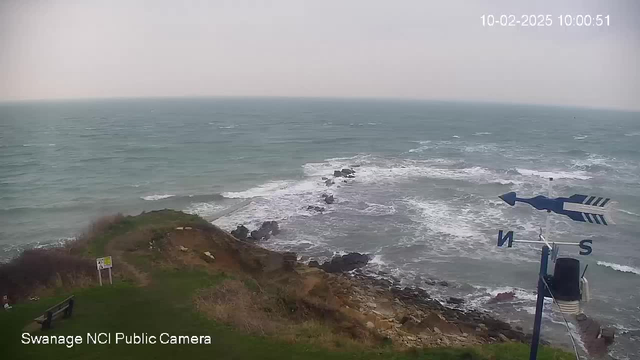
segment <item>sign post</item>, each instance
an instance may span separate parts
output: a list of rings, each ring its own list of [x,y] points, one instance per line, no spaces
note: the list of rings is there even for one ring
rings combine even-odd
[[[101,270],[106,269],[108,269],[109,277],[109,283],[112,284],[112,256],[107,256],[109,257],[97,258],[96,261],[100,286],[102,286],[102,283]]]
[[[549,216],[551,212],[567,216],[575,221],[603,225],[615,224],[609,215],[610,208],[613,203],[607,198],[575,194],[568,198],[551,198],[552,184],[553,178],[549,178],[549,197],[540,195],[532,198],[519,198],[514,191],[500,196],[501,199],[511,206],[518,202],[526,203],[539,210],[547,210],[547,218],[544,236],[541,229],[538,240],[514,240],[514,232],[499,230],[497,246],[502,247],[508,241],[508,247],[512,247],[514,242],[519,243],[542,244],[542,250],[537,291],[536,309],[529,360],[536,360],[538,351],[544,302],[548,262],[550,251],[554,262],[557,258],[559,250],[559,245],[566,245],[579,246],[582,250],[579,255],[589,255],[592,251],[591,244],[593,240],[583,240],[579,242],[548,242],[550,222]]]

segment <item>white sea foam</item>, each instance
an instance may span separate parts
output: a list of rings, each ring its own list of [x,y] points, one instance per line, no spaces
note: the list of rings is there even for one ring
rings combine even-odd
[[[425,145],[426,146],[420,146],[420,147],[408,150],[409,153],[419,153],[429,149],[433,147],[429,146]]]
[[[640,216],[640,214],[639,214],[629,211],[622,209],[615,209],[618,211],[625,213],[629,215],[636,216]]]
[[[452,138],[459,138],[461,137],[457,135],[453,135]]]
[[[476,136],[490,135],[493,133],[489,132],[477,132],[472,135]]]
[[[219,204],[205,203],[201,202],[199,203],[194,203],[189,205],[184,211],[186,213],[198,215],[203,217],[207,217],[212,215],[224,209],[225,207]]]
[[[52,147],[57,145],[53,143],[48,143],[50,144],[24,144],[21,146],[26,147],[44,147],[48,146]]]
[[[599,166],[605,166],[610,167],[609,161],[615,160],[596,154],[591,154],[585,159],[572,160],[572,167],[580,169],[584,169],[594,165]]]
[[[413,220],[423,225],[424,229],[419,231],[429,230],[434,233],[442,235],[449,235],[455,238],[469,238],[482,235],[470,220],[474,218],[469,216],[467,211],[454,208],[447,202],[434,200],[425,200],[410,198],[404,200],[410,209],[417,210],[417,217],[413,217]]]
[[[479,152],[483,153],[485,152],[489,152],[493,153],[498,151],[498,148],[496,144],[477,144],[479,145],[475,145],[465,146],[462,150],[466,152]]]
[[[321,202],[321,193],[334,193],[338,190],[334,187],[328,188],[323,182],[316,179],[305,179],[298,181],[273,181],[239,192],[225,192],[221,194],[225,197],[242,199],[255,198],[250,204],[234,213],[222,217],[214,221],[215,224],[228,229],[234,228],[237,224],[256,225],[265,220],[276,220],[280,221],[299,216],[306,217],[320,214],[312,213],[307,210],[307,205],[323,205],[328,208],[322,213],[326,214],[332,211],[331,207]]]
[[[232,129],[236,127],[236,125],[229,125],[225,126],[218,126],[219,129]]]
[[[369,262],[369,264],[377,265],[380,266],[384,266],[388,264],[386,262],[382,260],[382,255],[374,255]]]
[[[153,194],[155,195],[150,195],[141,197],[141,199],[148,201],[152,201],[165,199],[170,198],[175,196],[176,195],[166,194]]]
[[[227,198],[236,198],[245,199],[249,198],[267,196],[272,194],[276,191],[285,189],[293,182],[289,181],[272,181],[249,189],[244,191],[234,192],[223,192],[221,195]]]
[[[304,171],[307,176],[331,176],[334,170],[346,167],[355,162],[363,166],[356,168],[356,182],[367,184],[384,184],[409,181],[418,178],[428,178],[464,180],[480,183],[494,183],[511,181],[507,179],[502,179],[495,173],[485,168],[477,167],[458,168],[454,169],[446,167],[456,162],[444,159],[410,160],[376,159],[370,156],[361,156],[350,158],[329,159],[321,163],[308,163],[303,166]]]
[[[372,203],[366,203],[368,207],[363,210],[358,210],[358,212],[364,214],[368,215],[377,216],[391,215],[396,213],[396,208],[392,205],[388,205]]]
[[[564,179],[568,179],[587,180],[593,177],[586,175],[586,172],[582,171],[540,171],[521,168],[517,168],[518,173],[525,176],[536,176],[544,178]]]
[[[634,136],[640,136],[640,131],[636,132],[626,133],[623,135],[631,137]]]
[[[631,273],[638,275],[640,275],[640,269],[630,266],[607,262],[601,261],[597,261],[597,265],[608,267],[614,270],[622,272]]]
[[[572,139],[577,140],[583,140],[589,137],[586,135],[577,135],[572,137],[574,138]]]

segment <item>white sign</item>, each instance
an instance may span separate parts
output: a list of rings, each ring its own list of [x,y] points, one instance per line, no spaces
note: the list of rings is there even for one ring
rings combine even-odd
[[[99,258],[96,259],[97,267],[98,270],[107,269],[113,268],[112,267],[112,257],[110,256],[107,257]]]

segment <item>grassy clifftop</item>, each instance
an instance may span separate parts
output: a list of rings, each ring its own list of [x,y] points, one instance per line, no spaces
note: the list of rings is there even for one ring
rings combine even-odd
[[[378,316],[369,312],[351,311],[359,306],[354,299],[340,293],[359,285],[299,264],[293,269],[283,268],[283,255],[239,241],[199,217],[168,210],[127,217],[120,216],[98,221],[76,242],[62,249],[37,252],[38,259],[48,259],[46,271],[33,278],[25,267],[38,265],[24,259],[34,255],[27,253],[12,263],[0,266],[0,289],[15,292],[10,294],[16,301],[13,310],[0,312],[0,348],[11,359],[138,359],[144,357],[156,359],[408,359],[475,359],[479,360],[528,359],[528,345],[514,342],[491,344],[479,334],[467,334],[468,341],[461,336],[435,333],[426,328],[407,337],[424,338],[425,344],[436,338],[460,339],[459,347],[408,347],[397,339],[381,335]],[[191,335],[211,337],[211,344],[151,345],[115,344],[115,333],[157,335],[164,333],[177,336]],[[33,317],[70,294],[75,294],[76,306],[72,319],[54,322],[54,328],[44,332],[32,325]],[[70,347],[62,345],[23,345],[20,340],[27,330],[32,335],[81,336],[84,343]],[[94,257],[111,254],[114,258],[114,285],[99,287],[95,278]],[[111,345],[87,345],[86,333],[112,333]],[[543,348],[538,359],[572,359],[571,355],[556,349]],[[42,295],[38,302],[25,300],[27,295]],[[215,261],[203,253],[213,254]],[[70,261],[78,266],[66,265]]]

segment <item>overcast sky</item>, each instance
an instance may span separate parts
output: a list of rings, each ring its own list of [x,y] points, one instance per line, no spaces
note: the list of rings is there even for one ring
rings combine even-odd
[[[381,97],[556,104],[640,110],[640,0],[496,1],[407,0],[387,1],[365,0],[190,1],[160,0],[92,0],[62,1],[0,0],[0,100],[170,96],[252,96]],[[500,14],[553,14],[552,27],[482,27],[482,14]],[[557,17],[563,15],[610,15],[610,26],[561,28]]]

